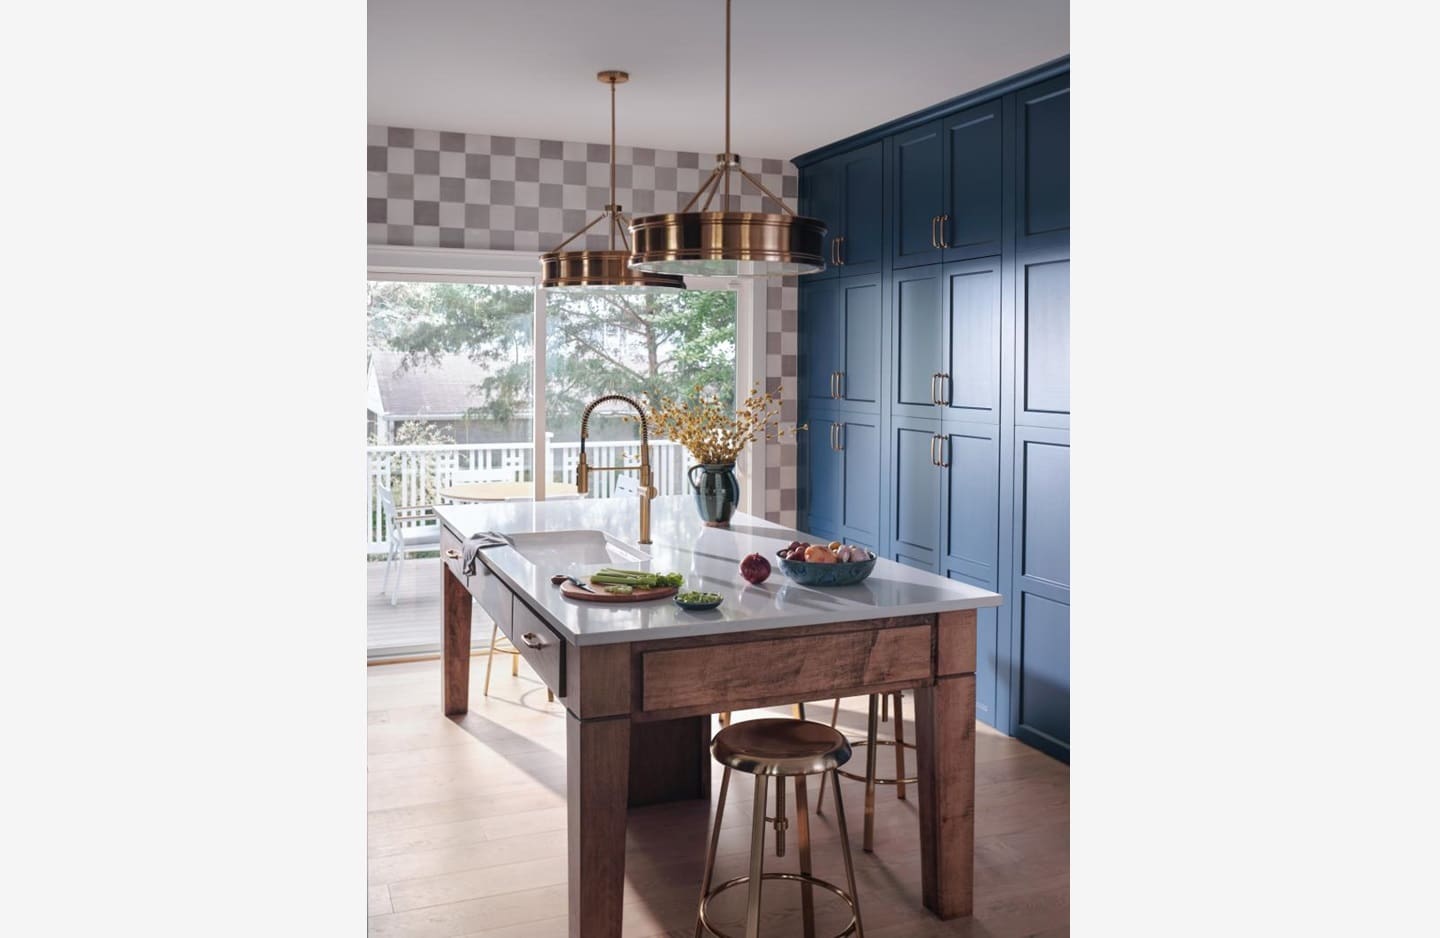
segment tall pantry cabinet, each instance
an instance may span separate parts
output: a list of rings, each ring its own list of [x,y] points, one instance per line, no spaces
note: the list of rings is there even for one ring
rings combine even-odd
[[[887,557],[1004,594],[1003,607],[980,611],[976,712],[982,720],[1064,760],[1069,751],[1069,61],[1061,61],[800,157],[801,212],[827,221],[833,242],[826,272],[800,280],[801,417],[810,425],[801,447],[801,527],[817,535],[864,544]]]

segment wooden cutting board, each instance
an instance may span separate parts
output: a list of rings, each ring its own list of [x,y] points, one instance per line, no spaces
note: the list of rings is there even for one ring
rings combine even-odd
[[[593,593],[582,590],[569,581],[564,581],[561,585],[562,594],[567,598],[585,601],[611,603],[640,602],[673,596],[678,592],[678,587],[636,588],[633,593],[626,595],[612,594],[601,591]],[[595,590],[602,590],[600,586],[595,586]]]

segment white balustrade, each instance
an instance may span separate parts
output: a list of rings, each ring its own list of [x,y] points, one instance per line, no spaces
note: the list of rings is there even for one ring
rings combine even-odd
[[[382,485],[392,485],[396,504],[405,506],[438,505],[440,490],[448,486],[455,470],[502,469],[509,472],[511,481],[527,482],[533,479],[533,446],[528,441],[478,444],[440,444],[417,446],[377,445],[367,446],[367,535],[369,553],[388,552],[388,535],[376,495]],[[680,444],[667,440],[651,440],[652,479],[659,495],[682,494],[690,490],[685,471],[692,460]],[[638,441],[586,441],[587,462],[597,466],[627,465],[638,466]],[[550,442],[547,461],[550,481],[575,484],[580,442]],[[602,472],[591,475],[590,497],[611,497],[617,473]]]

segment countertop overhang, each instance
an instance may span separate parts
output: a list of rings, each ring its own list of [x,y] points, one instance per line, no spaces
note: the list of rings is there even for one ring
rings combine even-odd
[[[794,584],[780,571],[775,552],[793,540],[817,540],[810,535],[743,513],[736,513],[728,528],[710,527],[701,522],[691,497],[680,495],[653,499],[650,561],[638,564],[616,563],[611,565],[684,574],[684,590],[704,590],[722,595],[721,607],[707,612],[686,612],[667,599],[638,603],[606,604],[566,599],[549,578],[561,571],[582,577],[603,564],[575,564],[564,570],[541,569],[510,546],[481,549],[480,561],[564,638],[577,646],[711,635],[975,609],[1002,605],[1002,595],[881,558],[867,580],[853,586],[817,588]],[[638,508],[631,498],[607,498],[440,506],[436,510],[442,524],[463,542],[475,533],[491,531],[507,534],[567,530],[599,530],[632,545],[638,539]],[[739,575],[740,560],[753,552],[769,559],[774,571],[764,584],[749,584]]]

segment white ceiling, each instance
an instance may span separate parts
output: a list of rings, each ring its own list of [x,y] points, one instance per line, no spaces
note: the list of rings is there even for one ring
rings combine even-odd
[[[624,69],[632,79],[617,92],[619,145],[713,152],[723,149],[723,1],[719,0],[368,0],[368,113],[371,124],[603,143],[609,138],[608,91],[593,76],[602,69]],[[732,148],[741,155],[787,158],[1069,53],[1069,0],[733,0]]]

